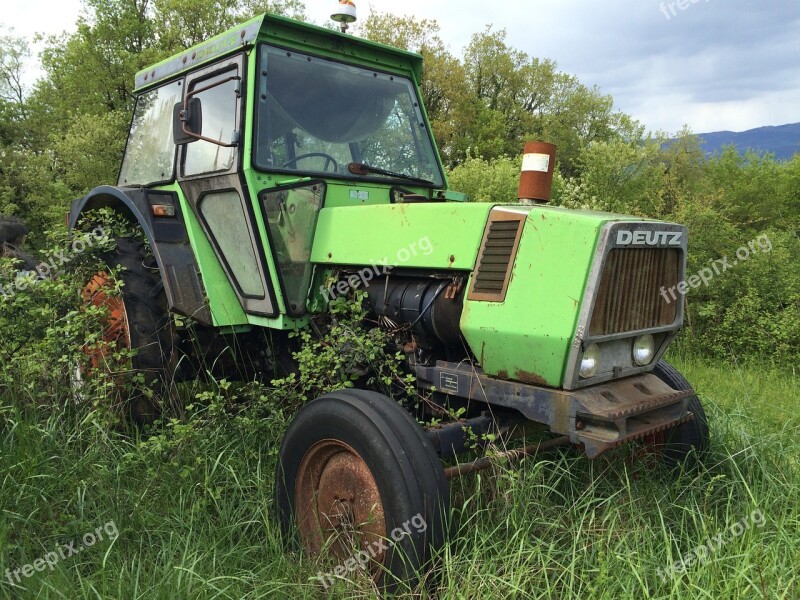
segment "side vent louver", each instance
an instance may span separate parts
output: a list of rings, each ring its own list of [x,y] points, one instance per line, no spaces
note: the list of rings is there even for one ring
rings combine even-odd
[[[512,212],[501,209],[496,209],[491,212],[484,235],[477,264],[468,296],[468,300],[500,302],[504,301],[513,265],[527,213]]]

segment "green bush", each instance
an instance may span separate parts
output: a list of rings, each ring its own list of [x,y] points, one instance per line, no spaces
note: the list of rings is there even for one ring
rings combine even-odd
[[[521,161],[521,156],[513,158],[503,157],[491,160],[487,160],[477,157],[469,157],[461,164],[457,166],[448,173],[449,184],[452,189],[468,194],[471,200],[479,202],[512,203],[517,201],[520,177]]]
[[[69,240],[63,232],[50,234],[50,249],[33,257],[38,267],[36,272],[18,272],[19,263],[12,259],[0,259],[0,368],[0,394],[5,402],[12,397],[19,402],[40,406],[51,406],[54,399],[70,397],[70,382],[77,364],[86,359],[83,350],[100,338],[102,330],[103,309],[82,306],[81,295],[82,282],[87,281],[96,269],[97,254],[111,247],[112,242],[108,237],[89,234]],[[79,239],[89,243],[78,244]]]

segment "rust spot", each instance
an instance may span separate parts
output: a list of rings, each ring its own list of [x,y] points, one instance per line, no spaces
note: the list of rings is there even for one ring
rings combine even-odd
[[[508,380],[508,373],[506,370],[503,370],[499,371],[497,376],[498,376],[499,379]]]
[[[516,370],[515,373],[515,379],[524,383],[546,386],[547,384],[546,380],[542,376],[538,374],[533,372],[529,372],[522,370]]]

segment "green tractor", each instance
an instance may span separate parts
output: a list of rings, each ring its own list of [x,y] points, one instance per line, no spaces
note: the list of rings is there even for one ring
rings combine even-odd
[[[136,74],[137,101],[117,186],[99,186],[71,206],[70,228],[91,227],[95,209],[110,208],[134,223],[148,243],[122,238],[108,265],[121,265],[122,296],[106,293],[115,282],[103,271],[86,284],[85,300],[109,307],[108,339],[135,351],[131,367],[150,376],[156,387],[174,379],[184,339],[175,319],[191,320],[209,345],[216,339],[237,340],[263,372],[292,370],[291,331],[317,331],[336,298],[364,294],[372,315],[368,326],[385,329],[405,356],[404,368],[431,404],[461,408],[461,419],[424,428],[403,403],[369,389],[343,389],[306,403],[295,416],[282,442],[276,479],[276,510],[283,530],[311,553],[330,551],[345,561],[355,555],[377,581],[415,580],[447,538],[449,515],[448,479],[486,466],[487,457],[446,469],[441,464],[487,440],[536,426],[555,435],[538,446],[571,445],[591,458],[629,441],[654,450],[668,466],[696,459],[708,445],[708,428],[700,402],[684,378],[660,358],[683,324],[683,303],[666,294],[684,280],[688,232],[680,225],[624,216],[562,209],[542,203],[467,203],[464,195],[450,191],[419,91],[422,57],[331,30],[265,14]],[[128,398],[128,412],[136,422],[150,421],[157,412],[150,395]],[[552,172],[552,157],[530,154],[525,161],[531,171]],[[341,532],[357,532],[355,547],[342,542]],[[524,447],[507,453],[511,458],[533,451]]]

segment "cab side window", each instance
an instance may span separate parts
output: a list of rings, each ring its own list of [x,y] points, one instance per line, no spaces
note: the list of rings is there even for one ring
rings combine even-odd
[[[188,92],[201,101],[202,111],[202,128],[199,135],[219,141],[223,144],[234,144],[238,141],[240,80],[237,76],[237,69],[233,68],[216,74],[211,77],[193,81]],[[226,146],[203,140],[198,140],[186,145],[183,164],[183,176],[189,176],[206,173],[220,172],[230,170],[233,166],[236,154],[234,146]]]

